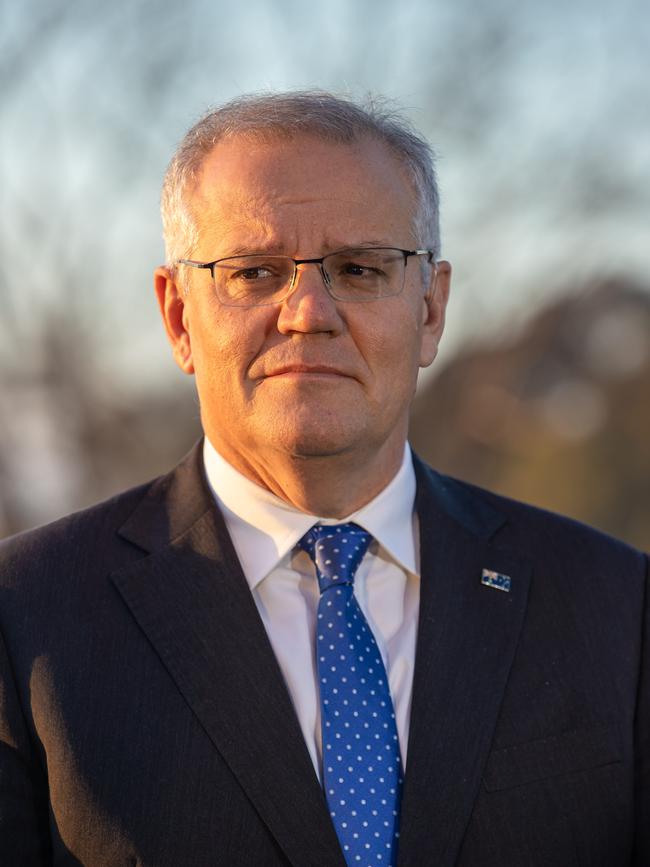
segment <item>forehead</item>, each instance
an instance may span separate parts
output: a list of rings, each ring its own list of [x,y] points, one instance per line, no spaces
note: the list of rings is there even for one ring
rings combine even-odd
[[[232,243],[241,246],[266,244],[295,249],[299,246],[338,246],[351,243],[386,243],[403,246],[412,243],[412,231],[416,202],[413,186],[402,163],[383,143],[368,137],[349,143],[338,143],[303,135],[294,138],[259,141],[241,136],[229,138],[218,143],[204,160],[190,202],[203,240],[212,245],[219,242],[219,253],[233,250]]]

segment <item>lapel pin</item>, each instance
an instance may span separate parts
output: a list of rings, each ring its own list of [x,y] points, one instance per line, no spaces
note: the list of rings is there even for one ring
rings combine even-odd
[[[482,569],[481,583],[486,586],[507,592],[509,592],[511,588],[511,580],[510,576],[486,569]]]

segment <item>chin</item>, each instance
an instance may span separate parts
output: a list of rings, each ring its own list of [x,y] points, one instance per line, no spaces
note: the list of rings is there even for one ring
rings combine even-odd
[[[351,446],[344,446],[340,444],[316,444],[312,442],[308,444],[296,444],[292,449],[287,451],[293,459],[305,461],[319,459],[338,457],[351,450]]]
[[[342,454],[355,448],[362,439],[361,432],[352,427],[343,427],[339,424],[335,425],[319,422],[301,423],[294,418],[290,423],[284,425],[282,429],[277,432],[277,438],[274,437],[274,445],[286,453],[299,458],[329,457]]]
[[[356,438],[350,437],[336,437],[320,433],[322,435],[312,436],[306,435],[294,437],[285,442],[285,451],[295,457],[300,458],[307,458],[328,457],[340,455],[352,450],[357,442]]]

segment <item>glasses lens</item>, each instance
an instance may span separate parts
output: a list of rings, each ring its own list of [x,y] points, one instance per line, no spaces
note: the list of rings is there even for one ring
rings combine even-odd
[[[391,296],[399,294],[403,288],[405,267],[404,255],[400,250],[389,248],[359,248],[339,251],[324,258],[323,266],[328,276],[332,295],[339,300],[360,301]]]
[[[223,304],[246,307],[274,303],[281,300],[293,276],[294,265],[292,260],[284,257],[255,255],[223,259],[214,266],[215,287],[217,296]]]

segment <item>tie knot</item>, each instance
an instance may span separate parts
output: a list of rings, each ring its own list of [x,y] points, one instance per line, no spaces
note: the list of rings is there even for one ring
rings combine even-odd
[[[372,536],[355,523],[350,522],[339,525],[329,525],[315,524],[297,544],[307,552],[315,565],[321,593],[333,586],[352,585],[356,571],[372,540]]]

